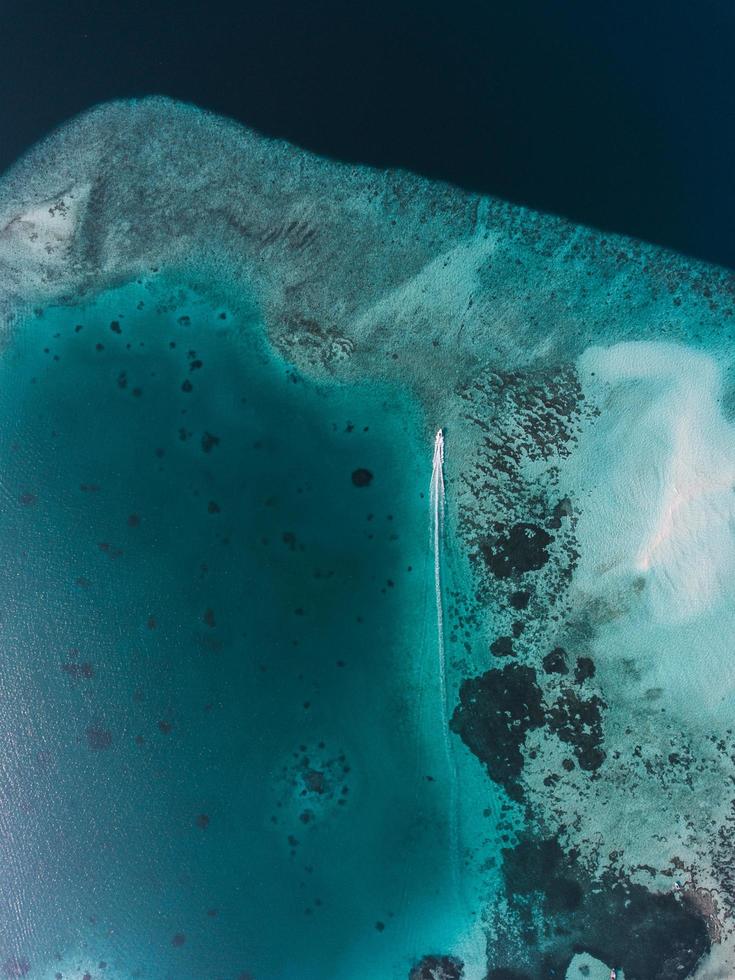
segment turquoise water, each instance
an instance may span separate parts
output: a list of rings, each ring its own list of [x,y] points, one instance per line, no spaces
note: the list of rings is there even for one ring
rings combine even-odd
[[[467,921],[451,886],[448,772],[441,726],[429,514],[431,452],[420,414],[408,397],[388,388],[318,386],[266,350],[256,315],[236,312],[153,274],[76,305],[37,309],[20,324],[0,363],[0,458],[2,462],[2,736],[4,740],[0,829],[12,859],[1,871],[0,947],[20,969],[27,960],[37,976],[104,976],[321,980],[404,977],[418,956],[452,947]]]

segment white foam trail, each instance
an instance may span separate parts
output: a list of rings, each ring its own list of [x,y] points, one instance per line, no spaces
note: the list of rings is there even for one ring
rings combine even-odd
[[[444,502],[445,492],[443,475],[444,447],[443,430],[439,428],[435,437],[430,497],[432,524],[432,535],[434,559],[434,572],[438,641],[439,671],[443,711],[446,716],[446,676],[443,634],[443,609],[441,587],[441,541],[443,529]]]
[[[457,775],[449,735],[449,722],[447,696],[446,661],[444,643],[443,609],[441,573],[441,547],[444,523],[445,490],[443,473],[444,457],[444,439],[443,430],[439,429],[435,436],[430,496],[430,500],[437,626],[437,653],[442,732],[449,780],[449,835],[450,855],[455,888],[460,897],[458,812],[457,807]]]

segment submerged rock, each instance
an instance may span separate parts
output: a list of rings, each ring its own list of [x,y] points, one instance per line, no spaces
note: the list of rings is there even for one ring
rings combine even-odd
[[[605,876],[599,881],[592,880],[574,854],[565,854],[556,838],[526,838],[515,847],[503,852],[503,876],[509,900],[525,920],[530,901],[542,909],[549,933],[557,936],[553,942],[535,932],[535,926],[527,925],[527,947],[522,955],[533,976],[564,976],[575,954],[583,951],[622,970],[626,980],[668,980],[673,976],[689,976],[710,949],[711,944],[705,920],[696,907],[681,896],[653,892],[624,878]]]
[[[527,731],[543,726],[544,720],[542,697],[533,668],[512,664],[498,670],[491,670],[479,677],[465,680],[460,688],[459,703],[450,721],[450,728],[460,736],[467,746],[486,766],[491,777],[503,786],[511,796],[518,797],[520,791],[518,779],[523,768],[522,748]]]
[[[480,547],[483,557],[491,571],[497,578],[505,578],[541,569],[549,559],[548,547],[554,538],[541,527],[528,523],[519,523],[497,537],[483,542]]]
[[[464,974],[464,968],[461,960],[453,956],[445,955],[427,955],[411,969],[408,980],[463,980]]]

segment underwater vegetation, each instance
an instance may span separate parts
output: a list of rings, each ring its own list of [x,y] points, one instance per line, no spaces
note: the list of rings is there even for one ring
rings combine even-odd
[[[512,980],[621,974],[628,980],[734,975],[735,827],[732,636],[735,631],[734,275],[673,254],[403,173],[338,165],[188,106],[156,98],[100,106],[56,131],[18,162],[0,181],[0,445],[3,500],[0,803],[0,977],[210,977],[214,980]]]

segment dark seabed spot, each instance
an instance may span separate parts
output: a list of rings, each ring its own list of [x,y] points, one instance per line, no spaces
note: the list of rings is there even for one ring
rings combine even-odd
[[[606,756],[601,746],[603,741],[602,718],[602,709],[606,707],[605,702],[596,695],[586,699],[581,698],[573,689],[568,687],[563,689],[561,694],[548,710],[547,714],[549,729],[563,742],[571,744],[581,770],[594,771],[602,765]]]
[[[422,958],[411,970],[408,980],[462,980],[464,973],[464,966],[461,960],[453,956],[431,954]]]
[[[201,439],[201,444],[202,450],[206,453],[210,453],[212,449],[219,445],[220,441],[219,437],[209,432],[204,432]]]
[[[579,657],[577,660],[575,670],[575,679],[578,683],[582,683],[588,679],[594,678],[596,671],[594,661],[589,657]]]
[[[524,922],[522,950],[507,950],[501,956],[495,955],[496,969],[489,977],[513,976],[500,970],[512,971],[519,964],[529,968],[533,977],[563,977],[575,953],[584,952],[623,971],[627,980],[668,980],[673,976],[689,977],[699,961],[710,949],[705,920],[684,895],[655,893],[622,877],[608,873],[599,881],[591,881],[573,853],[565,854],[556,838],[537,838],[527,835],[515,847],[504,850],[502,871],[509,903]],[[533,908],[543,913],[544,937],[537,935]]]
[[[556,647],[544,657],[542,662],[545,673],[550,674],[558,674],[565,675],[569,672],[566,660],[566,653],[562,647]]]
[[[111,732],[97,725],[92,725],[87,728],[85,734],[89,748],[95,751],[102,751],[110,748],[112,744],[112,736]]]
[[[521,751],[527,731],[541,727],[545,720],[541,690],[538,685],[535,672],[531,667],[511,664],[501,669],[491,670],[480,676],[463,681],[459,694],[460,701],[451,718],[450,727],[487,767],[491,778],[502,785],[512,798],[518,799],[521,793],[516,779],[523,769],[523,757]]]
[[[93,677],[94,671],[90,663],[86,662],[82,663],[72,662],[61,664],[62,671],[74,680],[89,679]]]
[[[365,487],[369,486],[373,479],[373,475],[371,471],[365,468],[358,468],[353,471],[351,477],[353,485],[357,487]]]
[[[498,657],[513,656],[514,652],[512,642],[512,638],[508,636],[502,636],[493,641],[493,642],[490,646],[490,650],[493,655]]]
[[[506,578],[542,568],[549,558],[548,547],[554,539],[545,529],[529,523],[518,523],[494,538],[482,541],[480,545],[481,554],[493,574],[498,578]]]

